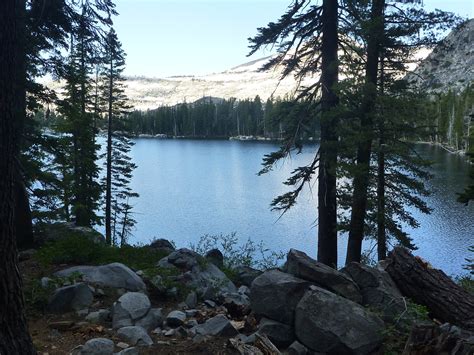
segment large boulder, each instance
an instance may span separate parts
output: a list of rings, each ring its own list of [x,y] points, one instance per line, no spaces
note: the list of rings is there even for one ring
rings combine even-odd
[[[238,318],[246,315],[250,313],[250,300],[247,295],[242,293],[237,292],[235,293],[225,293],[219,297],[219,302],[224,306],[225,306],[229,313],[232,317],[236,317]]]
[[[56,241],[62,239],[72,237],[86,238],[93,242],[97,244],[105,244],[105,238],[102,234],[95,230],[89,227],[80,226],[76,226],[73,222],[57,222],[59,223],[47,224],[42,224],[39,229],[40,238],[42,242]]]
[[[263,318],[260,323],[258,330],[258,334],[265,334],[271,342],[279,348],[285,348],[289,346],[295,339],[294,331],[292,327],[286,324],[281,323],[267,318]]]
[[[262,271],[253,268],[248,266],[242,265],[238,265],[240,266],[235,267],[234,271],[236,272],[236,282],[246,286],[250,287],[252,283],[255,279],[256,278],[262,274]]]
[[[221,268],[224,266],[224,257],[221,251],[217,249],[211,249],[206,253],[205,257],[207,260],[208,261],[212,263],[218,267]]]
[[[137,292],[127,292],[118,299],[114,304],[112,310],[112,324],[115,329],[127,326],[135,325],[135,322],[143,318],[147,315],[151,308],[151,303],[147,296],[141,293]]]
[[[303,252],[291,248],[287,256],[286,271],[295,276],[313,283],[334,293],[358,303],[362,303],[362,297],[356,283],[349,277],[345,274],[313,259]]]
[[[377,350],[382,345],[384,326],[383,321],[376,316],[370,313],[360,305],[321,288],[313,286],[298,303],[295,313],[295,334],[299,341],[312,350],[318,352],[337,355],[352,354],[369,354]]]
[[[82,347],[80,353],[82,355],[114,355],[114,343],[112,340],[104,338],[95,338],[87,341]]]
[[[148,346],[153,345],[153,341],[148,334],[145,329],[139,326],[128,326],[119,329],[117,333],[120,339],[124,341],[133,346],[137,345],[140,346]]]
[[[165,239],[155,239],[150,243],[149,247],[158,250],[163,251],[169,253],[173,252],[175,249],[174,245],[169,241]]]
[[[251,286],[251,295],[250,293],[251,309],[257,314],[290,325],[293,323],[295,307],[298,303],[310,286],[309,282],[298,278],[292,275],[284,273],[278,270],[271,270],[265,272],[254,280]]]
[[[198,254],[191,250],[183,248],[173,252],[168,256],[162,259],[158,263],[158,267],[171,268],[177,268],[182,274],[175,278],[191,288],[196,290],[197,294],[202,298],[207,299],[215,299],[221,294],[227,292],[236,292],[237,290],[235,286],[225,274],[216,266]]]
[[[162,326],[163,322],[163,318],[162,311],[160,308],[151,308],[147,314],[142,318],[136,321],[134,325],[140,326],[147,330],[147,331],[151,331],[156,328]]]
[[[354,262],[352,262],[342,269],[341,271],[349,275],[357,284],[360,290],[363,298],[362,303],[365,305],[382,312],[384,320],[390,321],[399,315],[405,308],[405,304],[403,296],[387,272],[379,268],[374,268]]]
[[[209,319],[204,323],[197,326],[193,328],[196,332],[196,334],[207,336],[226,336],[230,337],[238,334],[238,332],[229,320],[224,315],[221,314]]]
[[[75,266],[55,273],[56,276],[61,277],[67,277],[74,273],[78,273],[82,275],[84,281],[107,287],[118,288],[122,288],[131,291],[142,291],[146,289],[145,283],[143,281],[135,272],[123,264],[119,263],[112,263],[107,265],[97,266]]]
[[[61,287],[55,290],[49,299],[47,307],[48,311],[55,313],[64,313],[74,311],[78,311],[86,308],[92,304],[93,299],[93,295],[91,290],[86,284],[82,283],[78,283],[73,285]]]

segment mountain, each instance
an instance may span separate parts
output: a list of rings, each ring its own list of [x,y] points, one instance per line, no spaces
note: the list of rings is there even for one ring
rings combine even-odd
[[[474,19],[470,19],[453,30],[420,64],[413,73],[407,76],[408,81],[413,83],[423,90],[435,93],[439,93],[446,92],[450,89],[456,92],[460,92],[474,81]]]
[[[237,66],[223,72],[199,76],[177,76],[162,78],[127,77],[127,94],[135,108],[143,110],[154,108],[164,105],[172,105],[183,102],[193,102],[203,97],[218,97],[227,99],[232,97],[240,99],[254,98],[257,94],[264,101],[271,96],[282,97],[295,91],[298,82],[291,76],[280,81],[282,68],[278,67],[273,70],[262,72],[258,71],[271,57],[266,57]],[[301,84],[312,82],[316,79],[310,78]]]

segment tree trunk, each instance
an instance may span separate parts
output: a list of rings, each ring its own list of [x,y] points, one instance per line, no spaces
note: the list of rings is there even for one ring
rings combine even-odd
[[[113,112],[112,108],[113,100],[113,64],[112,53],[110,53],[111,58],[110,59],[109,86],[108,109],[108,119],[107,142],[107,155],[106,178],[106,204],[105,219],[106,239],[106,243],[110,245],[112,244],[111,217],[112,188],[112,122]]]
[[[385,164],[384,141],[382,136],[379,140],[378,162],[377,171],[378,169],[377,180],[377,253],[379,261],[386,259],[387,249],[386,227],[385,216]],[[380,135],[384,134],[382,130]]]
[[[14,220],[15,198],[14,190],[15,176],[15,157],[18,153],[19,122],[24,121],[26,102],[25,85],[26,79],[25,58],[25,27],[24,23],[25,9],[25,0],[1,0],[0,5],[0,335],[0,354],[36,354],[31,339],[28,333],[26,320],[24,314],[24,304],[22,292],[22,284],[18,266]]]
[[[32,216],[29,203],[29,197],[23,178],[16,167],[15,182],[15,222],[16,240],[17,248],[20,250],[31,248],[34,244],[32,223]]]
[[[403,295],[410,298],[417,303],[426,306],[433,317],[443,322],[448,322],[468,330],[474,330],[474,295],[468,292],[451,280],[445,273],[440,270],[434,269],[427,263],[418,257],[414,257],[407,249],[400,247],[396,247],[389,255],[388,263],[385,269],[389,274],[399,288]]]
[[[364,99],[361,110],[361,121],[360,134],[361,140],[358,145],[357,154],[356,172],[353,183],[354,189],[348,243],[346,264],[356,261],[360,263],[367,205],[367,191],[369,183],[370,171],[370,163],[372,140],[373,122],[372,118],[376,101],[378,64],[381,50],[381,43],[384,33],[384,12],[385,0],[373,0],[372,5],[367,51],[366,76],[366,81],[364,93]]]
[[[333,0],[323,0],[322,29],[322,54],[321,77],[322,93],[321,104],[322,108],[321,129],[321,135],[319,155],[318,198],[318,260],[323,263],[332,267],[337,267],[337,219],[336,186],[337,149],[338,141],[337,127],[338,123],[337,119],[331,111],[338,103],[338,98],[333,88],[338,81],[338,2]]]

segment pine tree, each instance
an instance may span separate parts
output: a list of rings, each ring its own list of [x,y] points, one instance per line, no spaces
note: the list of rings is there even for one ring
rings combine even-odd
[[[125,65],[125,53],[122,48],[115,31],[111,29],[107,36],[105,47],[104,59],[105,65],[103,69],[102,102],[106,106],[107,118],[106,179],[105,213],[106,243],[117,245],[120,240],[120,245],[124,245],[135,223],[131,213],[130,199],[138,196],[129,186],[133,171],[136,167],[129,155],[133,142],[123,133],[124,125],[121,121],[128,112],[130,108],[127,103],[127,99],[124,93],[124,80],[122,75]]]

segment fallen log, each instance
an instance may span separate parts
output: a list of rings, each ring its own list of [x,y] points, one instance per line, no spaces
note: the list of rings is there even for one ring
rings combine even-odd
[[[428,263],[418,257],[413,256],[407,249],[400,247],[396,247],[389,255],[386,263],[385,268],[404,296],[408,297],[417,303],[427,307],[431,316],[442,322],[448,322],[459,326],[468,330],[474,330],[474,295],[468,292],[458,285],[442,271],[431,267]]]

